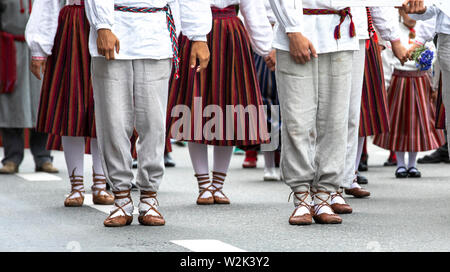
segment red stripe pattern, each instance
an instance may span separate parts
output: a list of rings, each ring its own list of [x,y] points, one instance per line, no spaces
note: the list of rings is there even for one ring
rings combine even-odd
[[[436,128],[439,129],[446,129],[446,123],[445,108],[443,103],[442,92],[442,78],[440,78],[439,82],[438,99],[437,97],[436,108],[436,113],[437,111],[436,120]]]
[[[91,83],[90,68],[91,59],[88,47],[89,31],[90,27],[85,14],[84,6],[72,5],[63,8],[60,13],[58,27],[51,56],[47,59],[47,66],[42,87],[37,126],[37,130],[41,132],[62,136],[79,136],[96,137],[95,126],[93,92]]]
[[[340,10],[318,9],[308,9],[306,8],[302,10],[305,15],[339,15],[340,17],[340,23],[335,27],[334,36],[336,40],[337,40],[341,38],[341,27],[348,16],[351,20],[350,25],[350,34],[349,32],[350,37],[355,37],[356,35],[356,31],[355,26],[353,21],[353,17],[351,13],[351,9],[347,8]]]
[[[389,150],[403,152],[419,152],[437,149],[445,143],[445,138],[442,130],[436,130],[435,125],[435,109],[434,105],[431,101],[431,83],[430,78],[427,72],[417,71],[412,72],[395,70],[393,76],[390,88],[388,92],[388,97],[390,113],[390,132],[375,136],[374,140],[374,144]]]
[[[366,58],[364,80],[362,94],[360,128],[359,135],[361,137],[370,136],[387,132],[389,131],[389,113],[387,105],[387,96],[380,49],[374,37],[369,38],[369,45],[366,51]]]
[[[176,80],[172,78],[170,83],[167,121],[168,137],[205,144],[227,146],[247,146],[265,143],[261,138],[259,124],[266,123],[265,114],[262,122],[250,121],[247,113],[243,119],[234,114],[234,120],[227,120],[225,115],[227,106],[241,105],[245,108],[250,105],[257,108],[263,104],[259,85],[254,64],[254,60],[249,38],[244,26],[237,16],[235,6],[223,9],[212,8],[213,16],[213,25],[211,33],[207,37],[211,55],[210,63],[206,70],[199,73],[189,67],[190,52],[192,43],[184,36],[180,36],[180,78]],[[214,117],[195,116],[195,112],[202,112],[210,105],[218,105],[225,116],[216,116],[220,121],[221,127],[215,128],[215,134],[219,136],[212,139],[205,137],[203,131],[206,123]],[[188,127],[183,127],[189,136],[183,135],[183,131],[178,131],[175,135],[171,134],[171,127],[181,118],[171,117],[171,113],[175,106],[183,105],[190,109],[192,117]],[[227,140],[225,128],[226,121],[234,121],[234,134],[231,140]],[[194,99],[201,99],[201,108],[194,108]],[[245,131],[245,139],[238,139],[237,134],[239,130]]]

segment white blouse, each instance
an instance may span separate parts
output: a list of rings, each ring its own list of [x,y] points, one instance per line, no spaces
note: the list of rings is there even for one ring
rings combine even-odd
[[[246,28],[249,34],[252,44],[253,51],[262,56],[267,56],[270,52],[272,48],[273,35],[272,26],[268,20],[264,3],[264,0],[210,0],[211,5],[212,7],[223,8],[233,5],[239,5],[239,9],[244,19]],[[184,27],[183,32],[184,34]]]
[[[347,16],[341,27],[341,37],[338,41],[334,37],[334,32],[335,28],[340,22],[340,15],[303,15],[303,8],[320,9],[326,9],[339,10],[345,8],[331,5],[332,0],[270,0],[273,11],[279,23],[276,27],[275,32],[275,36],[273,46],[279,50],[289,51],[289,40],[286,33],[295,32],[300,32],[308,38],[313,44],[318,54],[351,50],[359,50],[359,39],[356,37],[350,37],[350,18]]]
[[[160,12],[152,14],[120,12],[114,11],[114,4],[136,7],[153,7],[160,8],[170,4],[173,10],[176,25],[182,25],[185,35],[194,40],[205,40],[211,28],[211,12],[208,4],[210,0],[100,0],[85,0],[87,16],[91,25],[89,46],[92,57],[100,56],[97,51],[97,30],[102,28],[109,29],[119,38],[121,45],[120,53],[116,55],[116,59],[165,59],[173,56],[169,31],[167,29],[166,12]],[[26,37],[32,52],[32,56],[47,56],[51,54],[58,23],[58,15],[61,8],[60,0],[35,0],[30,20],[27,26]]]

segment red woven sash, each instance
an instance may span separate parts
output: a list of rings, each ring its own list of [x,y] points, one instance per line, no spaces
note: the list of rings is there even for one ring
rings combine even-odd
[[[25,37],[22,35],[13,35],[9,33],[5,32],[0,32],[0,93],[12,93],[17,79],[17,75],[16,53],[15,41],[25,42]]]
[[[344,8],[346,9],[339,10],[317,9],[303,9],[303,13],[306,15],[332,15],[330,14],[339,15],[340,17],[340,22],[336,27],[334,32],[334,36],[336,40],[340,39],[341,37],[341,26],[347,17],[349,17],[351,21],[350,26],[350,37],[355,37],[356,35],[355,24],[354,26],[353,17],[350,8]]]

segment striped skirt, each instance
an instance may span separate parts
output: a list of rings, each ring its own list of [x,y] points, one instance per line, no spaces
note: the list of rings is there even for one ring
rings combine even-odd
[[[168,138],[212,145],[227,146],[249,146],[264,143],[268,134],[262,99],[259,84],[249,37],[241,21],[236,15],[235,6],[222,9],[212,8],[213,16],[212,30],[207,38],[211,56],[208,68],[200,73],[196,73],[189,65],[191,42],[182,34],[179,39],[180,53],[180,77],[177,81],[173,76],[170,83],[167,120]],[[243,109],[247,109],[257,115],[245,113]],[[176,115],[181,110],[184,114]],[[178,125],[183,122],[183,126]]]
[[[366,57],[364,81],[362,93],[360,126],[359,135],[361,137],[370,136],[387,132],[389,131],[389,113],[387,105],[387,96],[380,49],[374,37],[367,41],[368,43],[366,49]]]
[[[374,144],[389,150],[403,152],[419,152],[437,149],[445,143],[444,131],[435,129],[435,107],[431,97],[432,88],[430,78],[427,72],[423,71],[405,71],[395,70],[392,78],[391,85],[388,94],[388,99],[390,112],[389,116],[390,120],[390,131],[387,133],[376,135],[374,139]]]
[[[42,87],[37,126],[38,131],[59,136],[73,136],[96,137],[95,129],[94,106],[93,93],[90,74],[90,56],[88,47],[89,31],[90,27],[85,14],[84,6],[73,6],[65,6],[60,12],[57,31],[53,48],[52,54],[48,59]],[[49,143],[49,146],[57,146],[57,143]]]
[[[446,123],[445,108],[443,103],[442,92],[443,91],[442,86],[442,80],[440,77],[439,85],[438,96],[436,104],[436,128],[439,129],[445,129],[446,127]]]

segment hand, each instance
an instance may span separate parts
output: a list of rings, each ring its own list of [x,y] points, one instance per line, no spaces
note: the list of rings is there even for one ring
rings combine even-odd
[[[196,73],[200,72],[204,70],[208,67],[208,65],[210,58],[210,52],[207,43],[202,41],[194,41],[193,40],[191,49],[190,66],[192,69],[196,68]],[[197,67],[197,59],[199,64]]]
[[[421,47],[421,45],[414,43],[412,47],[408,50],[407,55],[408,53],[408,58],[409,60],[413,60],[413,54],[417,49]]]
[[[304,36],[300,33],[288,33],[288,36],[290,40],[290,52],[291,56],[295,61],[296,62],[301,64],[305,64],[311,60],[311,55],[316,58],[318,57],[318,56],[314,47],[312,43]]]
[[[276,61],[276,50],[272,50],[264,59],[268,67],[271,71],[275,71]]]
[[[438,94],[438,90],[433,90],[431,93],[431,100],[434,104],[435,103],[437,102]]]
[[[98,32],[97,44],[98,52],[100,55],[105,56],[106,60],[113,60],[115,59],[115,55],[114,50],[117,54],[120,50],[120,42],[118,38],[113,34],[111,30],[107,29],[99,29]]]
[[[418,14],[422,14],[426,12],[427,8],[424,3],[424,0],[405,0],[402,6],[402,8],[406,13],[411,14],[413,13]]]
[[[404,63],[408,61],[409,58],[408,51],[401,43],[400,40],[395,41],[391,42],[392,48],[392,50],[396,58],[397,57],[400,61],[403,66],[404,64]]]
[[[46,59],[42,60],[41,59],[37,60],[38,59],[32,59],[31,62],[31,71],[34,76],[38,79],[41,80],[41,74],[44,75],[46,67]]]

